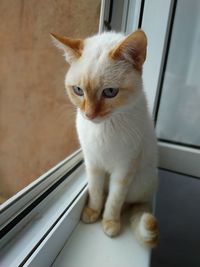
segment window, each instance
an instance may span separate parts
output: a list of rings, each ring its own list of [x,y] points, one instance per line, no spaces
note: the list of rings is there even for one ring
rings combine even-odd
[[[157,112],[157,128],[156,128],[159,139],[168,141],[198,148],[200,144],[200,137],[198,129],[198,125],[200,125],[200,115],[198,111],[200,99],[200,78],[198,74],[199,64],[199,57],[198,48],[200,27],[199,26],[200,2],[194,0],[192,4],[187,1],[178,1],[176,7],[173,24],[173,28],[171,32],[171,38],[168,51],[168,56],[165,68],[165,71],[162,83],[162,91],[159,108]]]
[[[75,110],[71,105],[65,93],[64,86],[64,75],[67,70],[67,64],[62,56],[52,43],[49,33],[54,32],[73,37],[78,36],[82,38],[98,32],[101,4],[101,0],[67,1],[55,1],[37,2],[31,1],[27,2],[19,1],[10,5],[5,1],[0,3],[2,15],[1,32],[1,56],[0,69],[2,77],[1,81],[0,116],[1,153],[0,170],[1,174],[0,183],[0,251],[0,265],[7,266],[17,266],[25,264],[27,260],[57,224],[60,219],[64,220],[65,216],[70,213],[69,209],[77,202],[84,200],[86,184],[82,157],[75,129]],[[72,231],[79,219],[80,211],[68,231]],[[67,221],[71,220],[69,215]]]
[[[18,1],[11,4],[6,1],[1,1],[0,5],[1,9],[1,45],[0,53],[1,57],[0,66],[1,77],[0,118],[1,157],[0,164],[0,201],[1,203],[10,198],[40,176],[79,148],[74,122],[75,118],[75,111],[69,101],[64,89],[64,75],[67,70],[67,65],[61,53],[53,46],[49,33],[54,32],[69,36],[78,36],[82,38],[98,32],[100,8],[100,0],[74,1],[60,1],[41,1],[36,3],[33,1]]]
[[[169,1],[161,2],[154,0],[145,2],[142,27],[146,32],[149,39],[148,55],[144,68],[144,83],[151,110],[155,117],[156,131],[159,142],[159,158],[160,160],[159,167],[170,170],[197,177],[200,176],[199,162],[200,158],[198,127],[199,117],[197,109],[200,90],[196,73],[198,66],[197,46],[199,31],[198,23],[199,11],[199,1],[194,1],[190,2],[186,1]],[[155,16],[155,10],[159,10],[159,13]]]

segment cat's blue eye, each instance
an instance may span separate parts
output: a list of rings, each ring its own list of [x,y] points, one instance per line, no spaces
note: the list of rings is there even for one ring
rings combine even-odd
[[[118,88],[107,88],[103,90],[102,95],[104,98],[112,98],[116,96],[118,94],[119,90]]]
[[[83,96],[84,94],[83,90],[79,87],[77,86],[73,86],[73,90],[75,94],[79,96]]]

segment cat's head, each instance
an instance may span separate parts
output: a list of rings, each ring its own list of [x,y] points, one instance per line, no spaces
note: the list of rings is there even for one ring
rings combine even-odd
[[[55,45],[64,50],[66,61],[71,65],[66,75],[65,82],[65,86],[71,101],[81,112],[84,117],[92,121],[102,121],[116,113],[125,109],[134,103],[138,93],[141,89],[141,80],[142,66],[146,57],[147,38],[142,30],[138,30],[126,37],[120,33],[111,32],[107,32],[90,37],[84,40],[80,39],[72,39],[54,34],[52,34]]]

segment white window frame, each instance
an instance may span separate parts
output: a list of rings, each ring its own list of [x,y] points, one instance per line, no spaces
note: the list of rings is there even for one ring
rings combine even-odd
[[[122,1],[110,0],[103,0],[102,3],[102,7],[105,11],[101,21],[100,22],[100,31],[105,30],[109,30],[120,31],[125,33],[128,34],[136,29],[141,26],[141,13],[143,13],[143,10],[144,0],[126,0]],[[114,12],[110,12],[110,8],[112,11]],[[110,27],[106,27],[107,24]]]
[[[83,208],[87,190],[87,183],[82,158],[82,154],[79,150],[38,179],[40,180],[49,177],[55,180],[48,186],[40,192],[40,183],[36,187],[33,181],[33,191],[28,191],[25,195],[24,190],[18,193],[22,195],[22,198],[16,199],[11,206],[11,200],[7,201],[9,205],[6,209],[6,201],[4,205],[4,208],[1,212],[1,218],[3,221],[0,232],[1,236],[0,247],[0,266],[26,266],[27,262],[30,258],[35,261],[38,256],[38,250],[44,246],[50,249],[54,246],[54,252],[49,253],[50,256],[44,258],[39,266],[49,266],[59,252],[64,243],[79,221],[82,208]],[[32,200],[28,202],[24,202],[23,208],[18,209],[20,205],[17,205],[17,201],[22,202],[30,198]],[[62,237],[54,243],[50,237],[52,234],[56,239],[57,235]],[[35,194],[35,189],[40,194],[34,199],[29,196]],[[8,219],[7,224],[4,219],[4,212]],[[60,227],[59,226],[62,222],[66,228]],[[60,230],[65,230],[61,235]],[[14,215],[14,209],[16,209],[16,215]],[[7,217],[11,213],[11,218]],[[28,186],[31,188],[32,184]]]
[[[161,90],[162,77],[164,69],[164,65],[166,64],[167,50],[169,44],[171,31],[176,5],[176,1],[172,0],[161,1],[159,0],[145,0],[144,11],[142,23],[142,28],[146,32],[149,42],[147,59],[144,65],[143,75],[144,85],[149,105],[150,111],[155,118],[156,112],[160,98]],[[161,140],[158,142],[159,148],[159,166],[160,168],[200,178],[200,170],[199,166],[200,158],[200,150],[196,148]],[[154,13],[156,9],[158,12]]]
[[[69,171],[72,169],[83,160],[83,156],[81,150],[79,149],[71,155],[59,163],[37,179],[11,197],[0,206],[0,214],[4,214],[0,218],[0,230],[13,220],[22,210],[24,210],[31,204],[39,197],[43,194],[44,190],[48,189],[57,183],[59,179],[65,175]]]

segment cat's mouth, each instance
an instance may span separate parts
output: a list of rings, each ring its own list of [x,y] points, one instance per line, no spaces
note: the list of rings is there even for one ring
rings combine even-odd
[[[82,115],[84,119],[85,119],[91,122],[95,123],[99,123],[103,122],[109,118],[109,114],[107,114],[103,116],[97,116],[93,118],[88,118],[85,114],[81,112]]]

